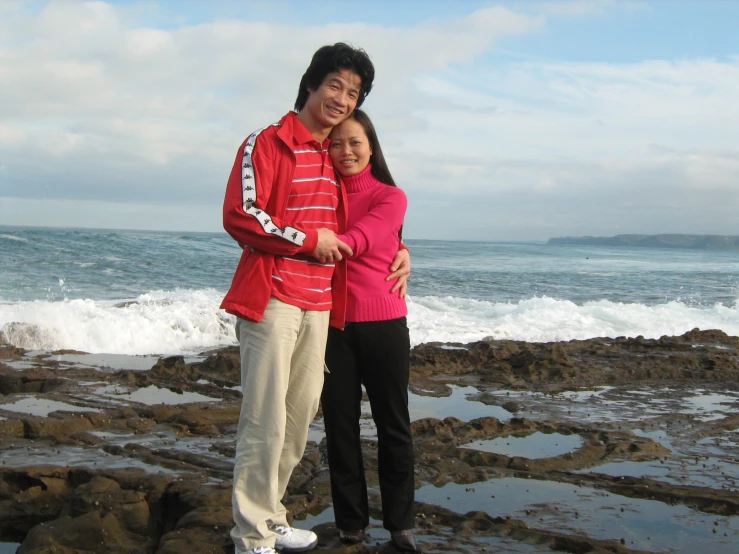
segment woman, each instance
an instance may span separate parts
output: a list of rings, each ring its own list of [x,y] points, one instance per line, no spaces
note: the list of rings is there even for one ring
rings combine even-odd
[[[387,271],[400,244],[400,233],[407,205],[406,196],[395,184],[388,169],[372,123],[365,113],[357,108],[350,117],[331,131],[329,152],[348,194],[348,231],[337,237],[352,248],[354,255],[347,259],[347,293],[346,324],[343,330],[330,327],[326,353],[327,372],[322,395],[322,408],[325,422],[334,511],[342,542],[349,544],[361,542],[369,520],[368,499],[361,448],[359,422],[362,383],[367,392],[377,430],[379,457],[379,474],[384,527],[390,531],[393,544],[402,551],[416,551],[412,530],[414,519],[414,488],[413,449],[408,409],[409,355],[409,335],[406,321],[407,307],[403,293],[391,292],[392,283],[385,281]]]

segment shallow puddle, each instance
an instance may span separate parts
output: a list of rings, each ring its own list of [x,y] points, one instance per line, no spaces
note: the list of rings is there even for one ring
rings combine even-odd
[[[36,367],[40,367],[43,365],[40,363],[27,360],[3,360],[4,364],[16,370],[21,370],[30,369]]]
[[[112,385],[107,387],[103,387],[95,391],[95,394],[113,399],[136,402],[148,405],[165,404],[172,405],[201,402],[219,402],[223,399],[217,398],[213,398],[197,393],[185,391],[179,393],[153,385],[130,392],[120,392],[120,387],[116,385]]]
[[[480,394],[476,387],[466,387],[450,386],[452,394],[446,397],[424,396],[409,392],[409,411],[411,422],[429,417],[440,419],[448,417],[455,417],[463,421],[469,421],[476,418],[493,416],[504,423],[513,417],[511,413],[499,406],[488,406],[476,400],[469,400],[468,396]],[[376,438],[377,434],[376,427],[371,417],[371,407],[369,402],[361,402],[360,437],[369,439]],[[319,443],[325,435],[324,427],[322,419],[317,419],[311,425],[308,439]]]
[[[20,545],[19,543],[12,543],[0,542],[0,554],[15,554]]]
[[[739,517],[726,517],[700,513],[683,506],[672,506],[654,500],[631,499],[588,487],[580,487],[562,483],[513,478],[501,478],[471,485],[448,484],[440,488],[428,484],[417,491],[416,500],[437,505],[465,514],[472,510],[483,510],[493,517],[509,515],[515,519],[522,519],[533,527],[573,534],[581,534],[600,539],[621,540],[630,548],[662,552],[698,552],[710,548],[712,554],[734,554],[739,536]]]
[[[25,397],[10,404],[0,404],[0,409],[42,417],[46,417],[52,412],[57,411],[80,412],[99,412],[99,409],[78,406],[58,401],[37,397]]]
[[[163,467],[147,464],[139,459],[109,454],[100,449],[96,448],[69,446],[59,446],[53,448],[53,463],[65,466],[87,466],[93,468],[117,469],[136,468],[144,469],[148,473],[176,473]],[[2,460],[8,467],[27,467],[37,465],[43,465],[49,463],[50,451],[47,446],[39,445],[38,447],[31,441],[19,441],[2,450]]]
[[[611,423],[623,420],[633,421],[646,418],[651,416],[640,411],[636,413],[630,413],[629,405],[637,399],[611,400],[605,400],[602,395],[609,393],[614,387],[599,387],[594,390],[578,391],[568,391],[557,394],[549,394],[527,391],[488,391],[489,395],[500,397],[502,402],[509,400],[514,400],[521,403],[523,412],[529,411],[529,415],[533,415],[539,412],[550,412],[552,417],[585,422],[604,422]],[[637,400],[643,403],[642,399]]]
[[[531,554],[551,552],[548,546],[538,545],[530,545],[503,537],[477,536],[464,538],[471,543],[467,545],[458,543],[448,548],[436,546],[440,542],[446,542],[452,537],[444,536],[444,529],[439,529],[440,535],[420,533],[420,529],[415,529],[415,538],[418,545],[425,551],[440,552],[445,553],[450,552],[466,552],[478,554],[486,548],[493,552],[504,552],[508,554]],[[302,529],[314,529],[316,526],[335,522],[334,509],[331,507],[316,515],[307,514],[303,520],[295,518],[295,527]],[[370,526],[366,531],[365,545],[380,545],[390,540],[390,532],[384,529],[380,520],[370,518]]]
[[[302,529],[311,529],[318,525],[334,522],[335,518],[334,514],[333,507],[329,507],[329,508],[318,514],[317,515],[307,514],[304,519],[300,519],[296,518],[295,521],[301,523],[296,523],[295,526]]]
[[[721,458],[684,456],[680,458],[666,457],[661,460],[657,460],[641,462],[629,461],[608,463],[598,466],[576,471],[574,473],[601,473],[613,476],[645,477],[675,485],[706,487],[714,489],[721,489],[739,492],[739,461],[734,462]]]
[[[596,387],[592,390],[570,391],[562,392],[556,396],[575,402],[588,402],[596,399],[616,387],[604,386],[602,387]]]
[[[308,435],[307,440],[312,441],[318,444],[322,441],[325,436],[325,432],[324,428],[323,419],[315,418],[311,423],[309,427]]]
[[[535,405],[539,408],[553,413],[555,417],[585,422],[630,424],[660,417],[674,417],[677,413],[702,422],[720,419],[739,411],[739,397],[730,391],[711,392],[705,389],[683,390],[668,388],[649,388],[625,390],[611,386],[578,391],[567,391],[556,394],[548,394],[526,391],[492,391],[487,394],[503,397],[526,404]]]
[[[623,462],[613,462],[582,470],[575,471],[575,473],[598,473],[613,476],[624,476],[642,478],[646,477],[655,479],[666,477],[670,472],[670,468],[658,462],[642,462],[627,461]]]
[[[739,460],[731,461],[719,458],[709,457],[701,457],[680,465],[683,471],[671,473],[671,476],[676,484],[700,486],[715,488],[724,488],[739,492]]]
[[[648,431],[640,429],[633,430],[633,434],[639,437],[648,438],[653,440],[659,443],[666,448],[673,450],[673,447],[670,441],[666,432],[662,430]]]
[[[582,447],[584,440],[578,435],[565,435],[558,433],[547,434],[540,432],[536,432],[530,435],[523,437],[508,436],[489,440],[483,440],[461,445],[459,447],[500,454],[510,457],[518,456],[530,459],[537,459],[557,457],[576,450]]]
[[[485,417],[495,417],[504,423],[513,417],[511,413],[499,406],[488,405],[476,400],[470,400],[466,397],[473,395],[478,395],[479,391],[474,387],[467,387],[451,386],[452,394],[446,397],[423,396],[409,393],[409,409],[411,421],[431,417],[441,419],[451,416],[466,422],[476,418]]]
[[[698,418],[702,421],[707,421],[724,418],[726,414],[731,414],[736,413],[739,402],[739,397],[722,394],[711,393],[701,390],[697,390],[695,396],[689,396],[684,398],[683,403],[688,405],[678,413],[685,414],[695,414],[703,417]]]
[[[139,356],[120,354],[71,354],[53,355],[53,354],[44,358],[44,362],[53,361],[72,364],[75,366],[80,366],[93,368],[119,370],[150,370],[160,358],[156,356]]]

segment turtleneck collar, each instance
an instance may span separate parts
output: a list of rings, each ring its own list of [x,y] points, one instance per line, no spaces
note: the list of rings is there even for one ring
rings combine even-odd
[[[371,173],[371,164],[368,164],[367,167],[357,174],[348,176],[341,176],[341,180],[345,187],[346,191],[350,194],[367,190],[375,186],[380,183]]]

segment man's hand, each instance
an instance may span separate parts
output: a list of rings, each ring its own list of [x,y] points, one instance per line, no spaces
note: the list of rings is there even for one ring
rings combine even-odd
[[[353,253],[351,248],[346,244],[337,238],[335,233],[329,229],[325,228],[318,228],[318,240],[316,248],[313,253],[313,256],[322,263],[329,263],[343,260],[342,253],[347,256],[351,256]]]
[[[407,284],[411,271],[410,255],[407,249],[401,249],[396,254],[390,268],[391,274],[385,278],[387,282],[397,278],[397,282],[392,287],[391,292],[399,291],[399,298],[405,298],[407,293]]]

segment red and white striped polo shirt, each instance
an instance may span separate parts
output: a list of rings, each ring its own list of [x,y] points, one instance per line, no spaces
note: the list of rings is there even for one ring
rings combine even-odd
[[[293,149],[296,159],[296,166],[291,189],[284,218],[284,224],[304,229],[316,229],[324,227],[338,233],[336,211],[339,199],[339,187],[328,151],[329,139],[320,144],[298,118],[294,119]],[[283,302],[308,310],[330,310],[332,305],[331,292],[331,282],[335,264],[331,263],[322,264],[310,255],[297,255],[293,257],[279,256],[275,258],[275,270],[272,276],[272,294]]]

